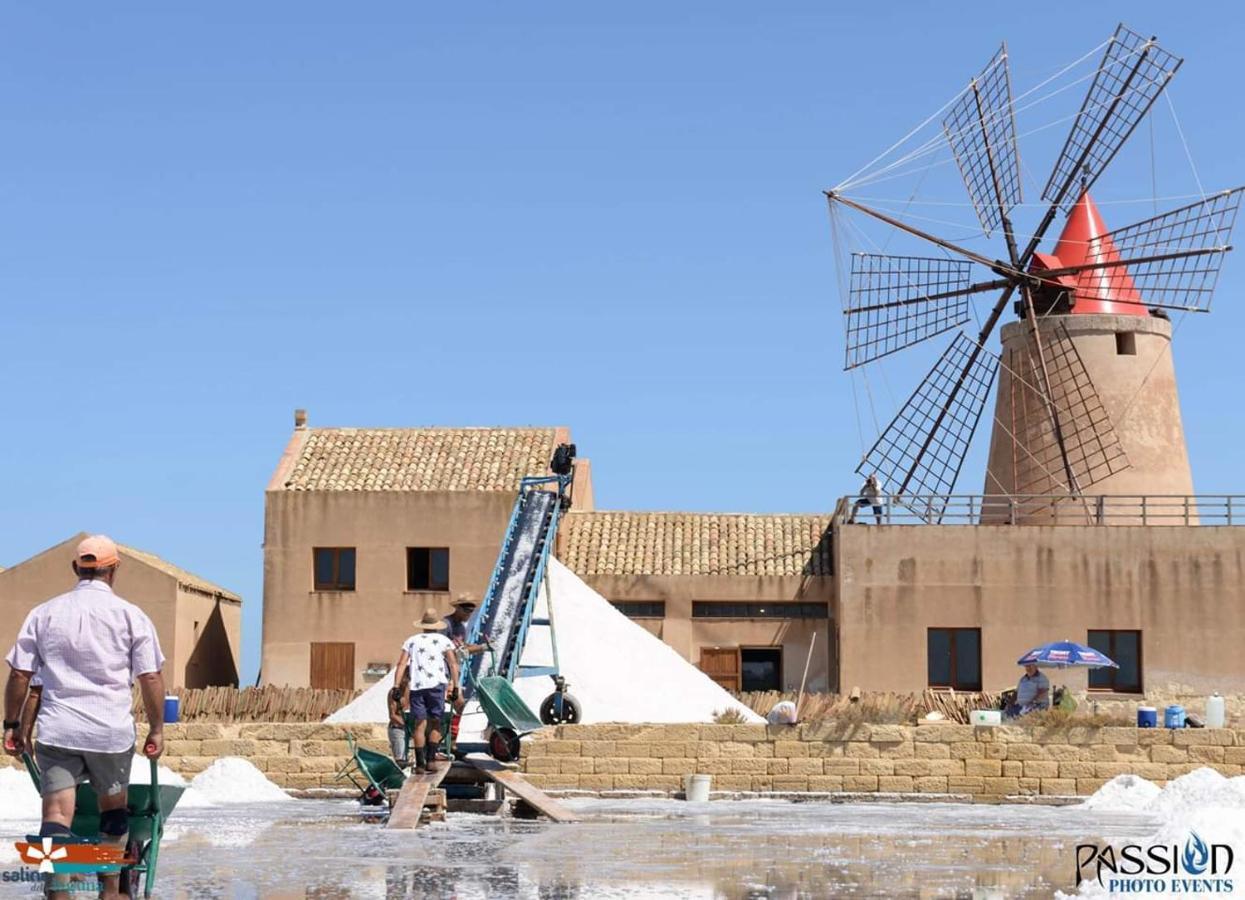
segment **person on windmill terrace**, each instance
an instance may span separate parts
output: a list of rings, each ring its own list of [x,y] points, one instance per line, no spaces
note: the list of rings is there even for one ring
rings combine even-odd
[[[104,535],[89,536],[78,545],[72,567],[79,580],[73,589],[34,608],[26,618],[6,659],[10,667],[4,701],[3,743],[6,752],[15,757],[32,749],[41,775],[42,812],[41,837],[70,835],[78,784],[89,781],[99,799],[101,840],[124,848],[128,835],[127,794],[136,733],[131,707],[131,688],[138,681],[149,726],[143,745],[143,753],[154,760],[163,752],[164,659],[154,626],[146,614],[114,593],[113,586],[120,563],[116,544]],[[31,748],[22,721],[33,705],[37,705],[36,738]],[[118,875],[104,877],[104,896],[117,895]],[[62,885],[54,884],[53,896],[65,896]]]
[[[457,699],[459,668],[455,644],[444,634],[446,623],[435,609],[428,609],[415,625],[418,631],[404,642],[394,673],[408,669],[410,685],[410,713],[416,773],[425,772],[432,763],[447,759],[436,750],[441,740],[441,728],[447,697],[451,702]]]
[[[859,497],[854,504],[849,521],[849,523],[855,523],[857,514],[861,508],[871,506],[877,523],[882,525],[883,507],[885,500],[885,493],[879,477],[875,471],[874,473],[869,474],[861,488]]]

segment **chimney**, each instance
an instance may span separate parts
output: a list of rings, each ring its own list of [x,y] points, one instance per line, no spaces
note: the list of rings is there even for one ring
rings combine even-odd
[[[294,412],[294,426],[296,430],[305,430],[307,426],[307,413],[305,409],[296,409]]]

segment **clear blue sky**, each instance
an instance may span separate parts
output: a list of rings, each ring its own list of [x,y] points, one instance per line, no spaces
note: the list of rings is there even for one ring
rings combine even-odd
[[[594,465],[598,503],[606,507],[741,511],[823,511],[859,480],[852,472],[861,449],[851,381],[841,370],[842,328],[823,189],[839,181],[954,94],[1006,37],[1019,90],[1104,40],[1120,16],[1189,59],[1172,86],[1179,116],[1207,188],[1243,182],[1239,5],[745,2],[512,3],[5,3],[0,40],[0,293],[3,309],[0,564],[11,565],[81,529],[107,532],[241,592],[246,599],[244,677],[258,668],[264,489],[301,405],[320,426],[568,424]],[[1213,315],[1188,320],[1177,335],[1177,366],[1197,488],[1204,493],[1239,490],[1240,417],[1223,403],[1237,389],[1245,259],[1229,261]],[[1188,193],[1191,179],[1164,106],[1154,128],[1159,194]],[[891,364],[870,386],[883,421],[937,349]],[[1125,156],[1102,193],[1128,199],[1151,195],[1149,135],[1137,132],[1145,153]],[[1063,132],[1021,152],[1043,179]],[[982,439],[959,488],[980,491]],[[1051,115],[1075,111],[1079,87]]]

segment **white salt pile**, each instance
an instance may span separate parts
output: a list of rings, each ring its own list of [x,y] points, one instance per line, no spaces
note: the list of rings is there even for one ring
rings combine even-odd
[[[202,772],[195,776],[191,783],[192,793],[197,793],[212,804],[223,804],[265,802],[283,802],[291,799],[282,788],[267,779],[265,775],[249,761],[236,757],[225,757],[218,759]]]
[[[5,767],[0,769],[0,819],[25,819],[38,821],[41,815],[41,801],[30,777],[24,768]]]
[[[552,598],[560,670],[569,683],[570,693],[580,701],[583,723],[680,723],[711,722],[716,711],[737,710],[746,722],[763,724],[765,720],[742,704],[663,641],[626,617],[558,560],[550,558],[546,586]],[[391,674],[325,720],[332,723],[382,723],[388,721],[387,694],[393,683]],[[546,628],[532,628],[521,662],[527,665],[545,665],[553,661]],[[516,690],[534,712],[552,691],[552,681],[545,677],[516,679]],[[483,715],[468,708],[460,738],[472,741],[485,724]],[[539,618],[548,608],[544,587],[535,612]]]
[[[1161,790],[1158,786],[1142,777],[1131,774],[1123,774],[1111,779],[1081,805],[1083,809],[1102,810],[1135,811],[1142,810],[1160,794]]]
[[[1104,811],[1131,811],[1153,814],[1158,820],[1156,832],[1140,844],[1184,844],[1194,831],[1208,843],[1230,844],[1239,859],[1245,854],[1245,776],[1229,778],[1210,768],[1202,768],[1172,780],[1163,789],[1137,776],[1120,776],[1107,783],[1080,807]],[[1069,895],[1058,891],[1056,897],[1104,897],[1109,895],[1097,882],[1083,882],[1077,894]]]

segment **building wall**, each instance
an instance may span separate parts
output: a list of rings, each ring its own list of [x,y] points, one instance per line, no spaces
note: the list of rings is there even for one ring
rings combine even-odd
[[[611,601],[665,601],[665,619],[636,621],[661,638],[692,663],[698,664],[702,647],[781,647],[784,689],[798,689],[813,632],[818,633],[809,669],[808,690],[836,690],[831,619],[692,619],[692,601],[825,602],[834,615],[834,583],[830,577],[702,576],[663,576],[580,575],[587,584]]]
[[[301,686],[309,685],[311,642],[346,642],[355,644],[355,687],[367,687],[362,671],[370,662],[395,663],[403,640],[413,632],[412,624],[429,606],[448,614],[450,600],[465,591],[481,598],[487,587],[516,495],[509,492],[316,492],[269,490],[265,500],[264,601],[261,676],[262,684]],[[448,547],[450,551],[449,590],[445,592],[406,592],[406,551],[407,547]],[[352,592],[314,591],[312,563],[314,547],[356,547],[356,590]]]
[[[1079,485],[1086,494],[1127,495],[1192,495],[1193,485],[1182,423],[1171,345],[1171,323],[1165,319],[1128,315],[1091,315],[1054,316],[1043,325],[1050,330],[1056,322],[1067,330],[1127,459],[1127,468],[1101,466],[1107,456],[1092,448],[1085,452],[1086,463],[1077,465],[1082,454],[1072,448],[1074,471],[1095,467],[1103,479]],[[1049,471],[1045,485],[1021,485],[1020,494],[1069,493],[1051,428],[1032,438],[1025,448],[1031,456],[1016,448],[1012,433],[1020,427],[1011,407],[1013,374],[1006,365],[1001,370],[984,493],[993,495],[1018,493],[1014,470],[1017,455],[1021,454],[1021,470],[1037,456]],[[1001,331],[1005,358],[1012,349],[1025,358],[1032,353],[1031,328],[1024,321],[1008,323]],[[1133,335],[1135,355],[1117,354],[1116,334]],[[1083,505],[1074,503],[1065,514],[1085,518]],[[1079,422],[1061,422],[1066,433],[1076,433]],[[1041,510],[1021,519],[1049,518],[1050,510]],[[1126,519],[1112,519],[1111,524],[1132,524]],[[1044,334],[1044,346],[1054,338],[1052,334]]]
[[[75,537],[0,573],[0,643],[5,654],[11,647],[26,616],[35,606],[71,589],[77,580],[71,568],[75,548],[80,536]],[[123,554],[113,589],[118,595],[140,607],[153,621],[166,659],[165,674],[169,686],[181,686],[185,661],[177,641],[177,580],[171,576]]]
[[[1245,674],[1240,655],[1245,642],[1245,529],[1228,527],[960,526],[856,526],[837,529],[834,539],[838,585],[841,676],[844,689],[914,691],[926,688],[926,629],[930,627],[981,627],[983,687],[989,691],[1015,685],[1019,671],[1014,661],[1035,645],[1065,638],[1085,644],[1088,629],[1142,629],[1142,678],[1146,691],[1182,685],[1201,692],[1245,690]],[[1070,670],[1051,679],[1083,690],[1087,685],[1084,670]]]
[[[238,685],[241,648],[241,603],[180,584],[177,589],[178,614],[176,628],[176,639],[180,664],[178,685],[193,689],[213,685]]]

